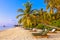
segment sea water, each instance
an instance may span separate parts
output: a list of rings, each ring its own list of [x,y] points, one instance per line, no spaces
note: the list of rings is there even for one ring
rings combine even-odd
[[[7,26],[3,27],[5,26],[0,26],[0,32],[1,30],[5,30],[15,27],[13,26]]]

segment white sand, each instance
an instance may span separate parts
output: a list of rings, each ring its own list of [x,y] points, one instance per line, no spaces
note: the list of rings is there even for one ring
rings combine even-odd
[[[29,30],[24,30],[23,28],[17,27],[15,28],[13,28],[0,32],[0,40],[60,40],[60,32],[58,32],[55,34],[48,34],[50,35],[49,38],[39,38],[37,39],[32,36],[31,32],[27,31]]]

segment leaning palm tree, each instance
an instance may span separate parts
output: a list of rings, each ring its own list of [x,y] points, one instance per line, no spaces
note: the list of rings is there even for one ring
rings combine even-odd
[[[32,27],[32,22],[31,18],[32,18],[31,14],[31,10],[32,4],[30,2],[26,2],[28,3],[24,4],[25,8],[25,10],[21,9],[18,9],[18,12],[22,12],[22,14],[20,14],[15,18],[19,18],[21,16],[23,17],[19,19],[18,22],[19,24],[22,23],[24,27]]]

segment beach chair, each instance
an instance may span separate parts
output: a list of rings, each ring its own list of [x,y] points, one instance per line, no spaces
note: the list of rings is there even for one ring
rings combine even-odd
[[[29,31],[31,32],[37,32],[37,30],[38,29],[34,28]]]
[[[56,29],[51,29],[53,30],[49,31],[49,33],[56,33]]]
[[[46,29],[40,32],[33,32],[32,35],[36,38],[48,38],[47,32],[48,32]]]

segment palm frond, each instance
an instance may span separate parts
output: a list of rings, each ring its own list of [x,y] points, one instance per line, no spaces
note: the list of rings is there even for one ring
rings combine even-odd
[[[18,12],[24,12],[24,10],[22,9],[18,9],[17,13]]]
[[[30,12],[33,13],[37,13],[40,12],[36,9],[34,9]]]
[[[51,6],[47,5],[46,10]]]
[[[25,21],[25,17],[23,17],[19,19],[18,22],[20,24],[24,22]]]
[[[23,5],[26,7],[33,5],[29,2],[29,1],[25,4]]]
[[[16,16],[16,18],[20,18],[19,17],[24,15],[25,14],[20,14]]]
[[[44,0],[44,3],[47,3],[51,0]]]
[[[21,24],[22,23],[22,19],[23,18],[19,19],[18,23]]]

